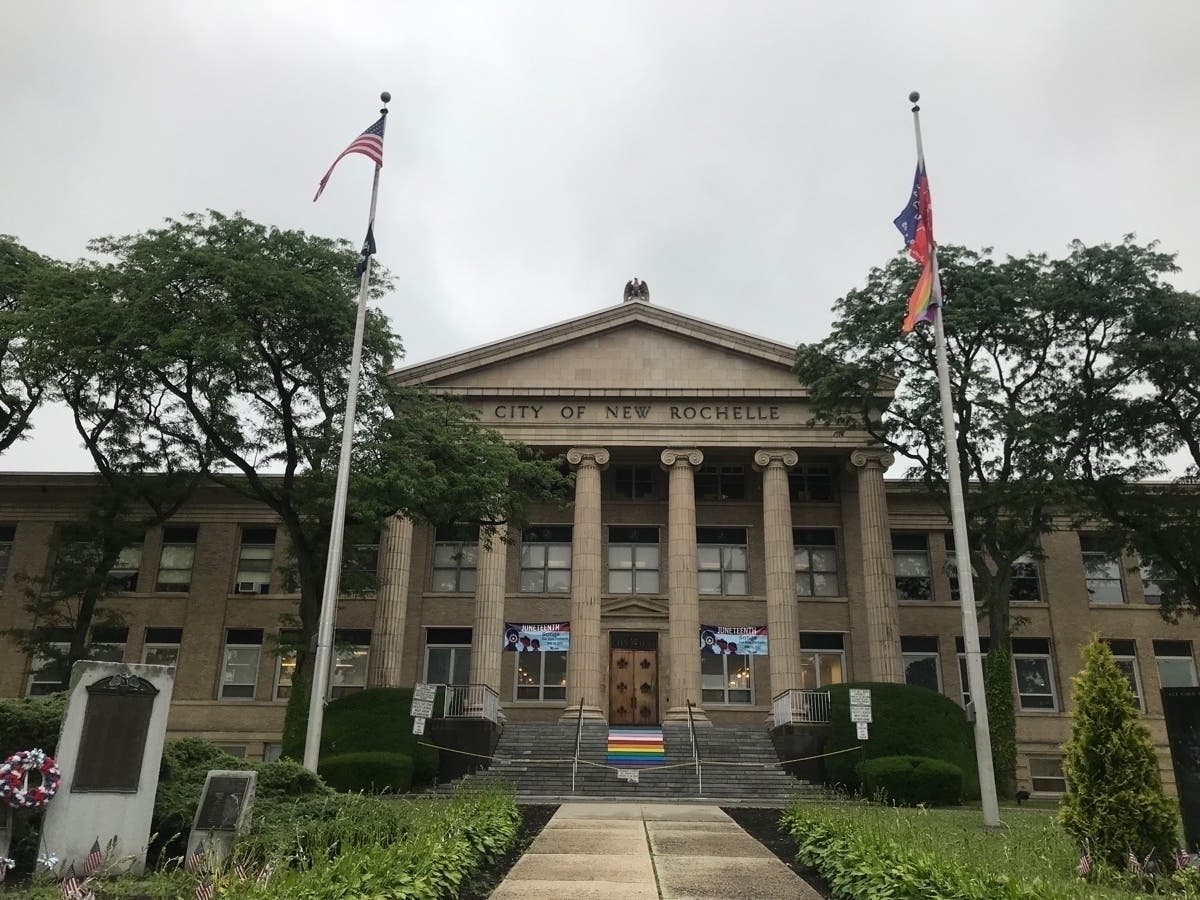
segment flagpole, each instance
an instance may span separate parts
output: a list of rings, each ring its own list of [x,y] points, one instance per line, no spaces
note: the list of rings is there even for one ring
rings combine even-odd
[[[303,762],[304,766],[315,773],[318,767],[323,718],[332,664],[334,625],[339,590],[343,542],[352,446],[367,303],[373,255],[367,254],[361,276],[345,413],[319,622]],[[368,234],[373,232],[381,169],[377,163],[374,173],[369,213]],[[383,91],[381,115],[387,117],[390,94]]]
[[[942,299],[935,296],[934,336],[952,522],[963,625],[963,635],[969,689],[975,711],[974,731],[984,824],[990,828],[1000,826],[978,627],[968,535],[942,313]],[[924,155],[919,113],[919,93],[914,91],[910,95],[919,165],[924,167]],[[931,291],[936,291],[939,282],[936,244],[930,227]]]

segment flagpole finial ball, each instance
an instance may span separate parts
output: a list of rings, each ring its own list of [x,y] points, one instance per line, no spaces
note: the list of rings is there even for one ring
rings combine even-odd
[[[382,102],[386,104],[391,101],[391,94],[387,91],[383,91],[380,96]]]
[[[908,98],[910,102],[917,103],[920,98],[920,93],[917,91],[913,91],[909,93]]]

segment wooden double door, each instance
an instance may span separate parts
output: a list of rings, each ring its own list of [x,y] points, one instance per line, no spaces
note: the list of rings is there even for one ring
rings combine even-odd
[[[655,726],[660,723],[658,703],[659,689],[658,634],[654,632],[610,632],[609,711],[608,720],[610,725],[638,725]]]

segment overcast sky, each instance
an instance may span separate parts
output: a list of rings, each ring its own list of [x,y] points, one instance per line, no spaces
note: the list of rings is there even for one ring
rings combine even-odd
[[[1200,287],[1200,113],[1200,5],[1194,2],[880,3],[543,2],[441,3],[160,2],[9,3],[0,58],[0,229],[48,256],[77,259],[92,236],[137,232],[188,210],[238,210],[267,223],[362,241],[372,168],[362,156],[341,162],[319,204],[310,202],[317,182],[338,151],[376,118],[380,90],[393,93],[376,230],[380,259],[396,274],[397,290],[383,302],[414,363],[619,303],[624,282],[636,273],[650,285],[652,302],[792,344],[825,336],[832,302],[900,247],[891,221],[907,198],[915,156],[907,92],[921,90],[926,150],[941,240],[1013,252],[1062,252],[1070,240],[1115,241],[1129,231],[1179,253],[1181,287]],[[0,458],[4,470],[87,468],[65,416],[50,409],[37,416],[35,434]]]

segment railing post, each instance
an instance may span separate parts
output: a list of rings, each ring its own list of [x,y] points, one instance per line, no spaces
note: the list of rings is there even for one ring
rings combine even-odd
[[[572,795],[576,794],[576,776],[578,768],[581,739],[581,734],[583,715],[584,698],[581,695],[577,723],[577,731],[573,763],[572,776]]]

